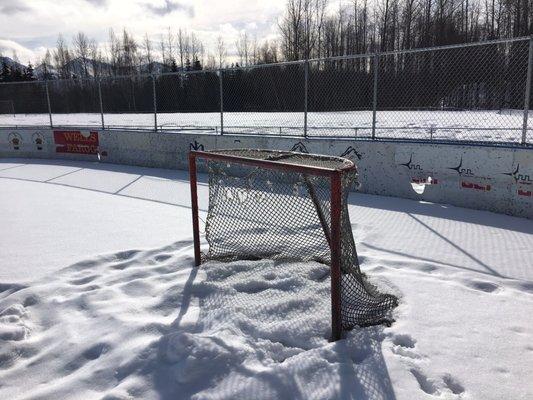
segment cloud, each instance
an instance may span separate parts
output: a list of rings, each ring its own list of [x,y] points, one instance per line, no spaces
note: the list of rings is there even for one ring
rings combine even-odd
[[[164,0],[164,5],[159,6],[151,4],[145,4],[146,9],[157,15],[162,16],[172,13],[175,11],[182,11],[187,13],[191,18],[194,17],[194,8],[191,6],[187,6],[175,1],[171,0]]]
[[[102,6],[106,5],[107,1],[108,0],[84,0],[87,2],[95,6]]]
[[[21,2],[17,3],[0,0],[0,14],[12,15],[18,13],[26,12],[30,10],[28,6]]]
[[[23,64],[35,59],[35,53],[31,50],[12,40],[0,38],[0,54],[12,58],[14,52]]]
[[[105,53],[109,50],[108,37],[109,28],[113,28],[118,34],[124,27],[141,44],[146,33],[155,43],[166,37],[169,26],[174,36],[180,27],[194,33],[202,40],[208,52],[216,52],[217,38],[221,35],[228,48],[228,54],[236,53],[234,47],[240,33],[246,31],[251,39],[256,37],[260,40],[277,36],[277,19],[285,6],[285,0],[106,0],[0,0],[0,9],[12,4],[23,4],[31,10],[9,15],[0,11],[0,39],[9,40],[11,44],[2,46],[5,55],[11,56],[12,50],[16,50],[21,61],[36,63],[43,57],[46,49],[55,47],[57,36],[60,31],[70,46],[74,35],[80,30],[96,41],[98,45]]]

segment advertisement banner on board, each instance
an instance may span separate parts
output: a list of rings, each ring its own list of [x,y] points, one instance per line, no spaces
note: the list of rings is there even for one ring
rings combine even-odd
[[[54,130],[54,142],[56,146],[56,152],[59,153],[93,154],[98,154],[99,139],[97,131],[62,130]]]

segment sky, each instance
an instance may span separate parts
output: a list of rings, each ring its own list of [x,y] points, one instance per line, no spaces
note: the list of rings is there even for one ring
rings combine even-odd
[[[195,32],[213,54],[219,34],[228,46],[228,59],[237,52],[233,46],[239,34],[246,31],[250,38],[256,37],[260,39],[277,37],[278,20],[283,12],[286,0],[127,0],[0,0],[0,53],[11,58],[15,50],[21,63],[38,63],[48,48],[52,49],[55,45],[58,34],[62,33],[69,42],[78,31],[84,32],[104,47],[107,41],[109,29],[113,28],[118,34],[124,27],[140,41],[146,32],[153,41],[159,41],[162,34],[166,36],[169,26],[174,33],[180,28]]]

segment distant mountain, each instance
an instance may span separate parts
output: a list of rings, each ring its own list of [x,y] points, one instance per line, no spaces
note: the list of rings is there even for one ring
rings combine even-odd
[[[26,66],[8,57],[4,56],[0,56],[0,68],[4,63],[12,69],[14,68],[22,71],[22,70],[26,69]]]
[[[151,73],[156,74],[162,73],[162,72],[166,70],[167,66],[160,62],[154,61],[150,63],[142,64],[140,67],[140,73],[145,74]]]
[[[86,59],[85,66],[82,58],[75,58],[68,63],[67,66],[70,72],[73,77],[81,77],[85,76],[85,68],[87,68],[87,73],[89,77],[95,77],[95,68],[99,70],[101,74],[108,75],[111,68],[108,63],[96,61],[96,63],[91,59]],[[50,79],[55,79],[59,78],[59,72],[54,66],[50,65],[45,66],[42,64],[38,64],[34,70],[34,74],[37,79],[43,79],[46,71],[50,74]]]
[[[57,78],[58,76],[57,70],[51,65],[47,65],[46,67],[42,64],[38,64],[34,69],[34,75],[36,79],[41,80],[45,78],[45,72],[48,72],[50,78],[53,79]]]
[[[89,58],[85,59],[79,58],[75,58],[68,63],[68,67],[70,71],[74,76],[78,77],[82,77],[86,75],[86,72],[89,77],[95,77],[95,70],[99,71],[102,75],[107,75],[111,69],[111,67],[108,63],[99,61],[95,61]],[[85,73],[85,69],[87,70]]]
[[[95,62],[91,59],[86,59],[85,64],[81,58],[74,58],[67,65],[72,76],[75,77],[81,77],[85,76],[85,68],[87,68],[87,73],[89,77],[95,77],[95,68],[101,76],[108,76],[112,75],[112,67],[110,63],[99,61]],[[48,79],[58,79],[60,75],[55,66],[49,65],[38,64],[34,66],[34,77],[38,80],[44,80],[46,72],[49,74]],[[139,72],[142,74],[148,74],[150,73],[157,74],[169,71],[167,65],[157,61],[154,61],[149,64],[147,63],[139,65]],[[8,57],[0,56],[0,69],[3,62],[11,68],[16,68],[23,71],[28,67]],[[181,69],[178,66],[178,73]]]

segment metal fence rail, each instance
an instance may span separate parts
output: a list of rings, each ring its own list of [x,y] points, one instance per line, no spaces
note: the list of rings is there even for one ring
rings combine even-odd
[[[118,128],[162,130],[191,130],[208,134],[236,133],[241,134],[317,137],[347,137],[372,140],[387,139],[482,142],[527,145],[533,145],[533,129],[529,118],[533,63],[533,37],[372,54],[345,56],[205,71],[184,71],[154,75],[110,76],[96,78],[0,83],[0,126],[88,126],[106,129]]]

